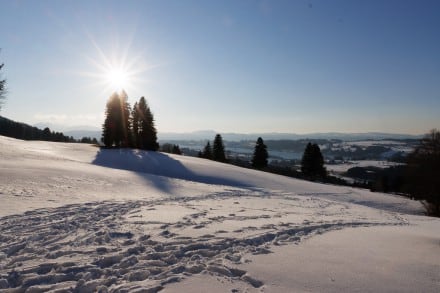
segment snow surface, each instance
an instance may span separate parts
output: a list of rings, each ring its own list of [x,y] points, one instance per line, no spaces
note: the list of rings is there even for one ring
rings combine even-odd
[[[357,167],[374,167],[383,169],[396,166],[403,165],[402,163],[392,162],[388,161],[374,160],[352,160],[339,164],[326,164],[325,166],[328,171],[336,173],[342,173],[347,172],[350,168]]]
[[[332,145],[332,150],[335,151],[339,150],[352,151],[356,151],[356,147],[360,147],[365,150],[367,147],[378,146],[389,147],[390,151],[381,155],[385,158],[390,157],[398,152],[409,153],[413,151],[414,147],[409,144],[405,142],[390,140],[367,140],[363,141],[345,141],[341,143],[336,143]],[[323,145],[324,149],[325,149],[326,145]]]
[[[311,292],[361,291],[366,292],[438,292],[440,288],[440,220],[422,216],[422,204],[401,197],[370,192],[366,190],[313,183],[196,158],[125,149],[119,150],[100,149],[91,145],[25,141],[0,136],[0,290],[15,292],[94,292]]]

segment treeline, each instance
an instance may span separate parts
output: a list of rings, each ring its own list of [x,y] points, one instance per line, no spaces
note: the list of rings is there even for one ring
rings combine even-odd
[[[88,137],[82,137],[82,138],[78,140],[78,142],[88,144],[93,144],[98,145],[99,143],[96,138]]]
[[[281,175],[315,181],[339,184],[344,184],[349,185],[345,181],[328,175],[324,165],[324,159],[318,144],[309,142],[305,147],[303,156],[301,162],[301,171],[296,170],[295,166],[277,166],[269,164],[269,157],[268,148],[263,139],[260,136],[255,143],[253,155],[251,161],[238,158],[227,158],[222,138],[220,134],[217,134],[212,143],[208,141],[203,150],[199,151],[198,157],[231,164],[247,168],[252,168]]]
[[[105,147],[127,147],[155,151],[159,150],[159,145],[157,141],[157,132],[154,123],[154,117],[144,97],[142,97],[136,102],[132,108],[128,102],[128,97],[124,90],[120,93],[115,92],[111,95],[106,105],[106,117],[103,126],[102,141]]]
[[[182,152],[178,144],[172,144],[166,143],[161,146],[160,147],[160,151],[163,152],[167,153],[174,154],[182,155]]]
[[[376,141],[371,142],[372,145],[358,145],[353,141],[343,141],[339,139],[300,139],[294,140],[285,139],[281,140],[265,140],[265,143],[271,151],[290,152],[298,154],[303,152],[309,142],[316,144],[322,147],[321,152],[328,160],[381,160],[385,157],[389,160],[397,162],[403,162],[405,159],[405,154],[401,151],[395,153],[392,144],[401,144],[410,147],[414,147],[418,144],[418,139],[386,139],[393,143],[388,144],[386,143],[382,145],[381,144],[375,145]],[[251,141],[245,140],[240,141],[229,141],[225,142],[226,147],[247,149]]]
[[[198,153],[198,157],[212,160],[220,162],[229,163],[233,164],[238,165],[236,161],[227,158],[225,148],[221,134],[216,134],[211,147],[211,143],[212,142],[208,141],[203,149]],[[250,166],[254,168],[259,169],[263,169],[267,167],[268,163],[268,157],[267,147],[264,143],[263,139],[260,136],[257,140],[255,147],[254,152]],[[246,165],[245,165],[245,167],[250,167]]]
[[[18,139],[27,140],[37,140],[57,142],[82,143],[95,144],[99,144],[96,138],[84,137],[80,139],[76,139],[71,136],[65,136],[62,132],[58,132],[52,131],[47,127],[43,129],[38,128],[21,122],[17,122],[7,118],[0,116],[0,135]]]
[[[316,143],[309,142],[304,145],[302,158],[300,162],[300,168],[297,168],[295,160],[285,161],[281,165],[278,160],[269,162],[268,147],[264,142],[262,138],[258,138],[255,144],[253,154],[251,159],[236,156],[227,158],[227,162],[234,165],[246,168],[251,168],[275,174],[306,180],[355,187],[367,187],[363,184],[358,182],[350,183],[341,178],[329,175],[324,165],[324,160],[323,155],[318,144]]]
[[[220,162],[227,162],[223,140],[220,134],[216,134],[212,144],[208,141],[205,146],[203,150],[199,152],[198,157],[208,159]]]
[[[298,177],[300,173],[302,178],[313,180],[324,180],[327,176],[327,172],[324,166],[324,159],[318,144],[309,142],[306,146],[304,152],[301,162],[301,173],[291,168],[279,168],[269,165],[269,157],[268,148],[263,139],[260,136],[255,143],[254,150],[251,161],[243,160],[239,158],[227,158],[223,141],[221,135],[217,134],[212,143],[208,141],[202,150],[198,152],[198,157],[221,162],[229,163],[249,168],[253,168],[284,175]]]
[[[216,135],[212,143],[209,140],[206,144],[203,149],[198,152],[198,157],[212,160],[222,162],[236,164],[236,159],[231,158],[227,158],[225,148],[221,134],[216,134]],[[251,163],[245,167],[249,167],[251,166],[258,169],[262,169],[268,166],[268,156],[267,147],[264,143],[263,138],[259,137],[256,142],[254,152]]]
[[[308,142],[305,146],[300,164],[300,168],[298,169],[294,160],[290,161],[290,163],[282,164],[278,164],[276,160],[269,163],[268,158],[269,157],[267,147],[262,138],[258,138],[255,145],[251,161],[237,157],[228,159],[230,163],[241,167],[258,169],[264,171],[276,174],[305,180],[351,186],[359,186],[357,185],[353,185],[337,177],[329,175],[324,165],[324,158],[319,146],[317,143]]]
[[[65,136],[62,132],[55,132],[46,127],[43,130],[33,126],[23,123],[14,121],[4,117],[0,116],[0,135],[6,136],[18,139],[27,140],[39,140],[59,142],[78,142],[72,137]]]

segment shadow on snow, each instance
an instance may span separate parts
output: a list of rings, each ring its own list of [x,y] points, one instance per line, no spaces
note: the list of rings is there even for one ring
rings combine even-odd
[[[168,179],[169,178],[181,179],[191,181],[208,184],[223,185],[238,187],[251,187],[243,182],[232,180],[227,178],[215,177],[196,173],[187,168],[179,161],[163,153],[133,149],[124,148],[118,149],[109,149],[101,148],[98,152],[92,163],[100,166],[131,171],[136,172],[160,176],[164,177],[149,178],[145,178],[157,188],[165,192],[170,192],[172,187]]]

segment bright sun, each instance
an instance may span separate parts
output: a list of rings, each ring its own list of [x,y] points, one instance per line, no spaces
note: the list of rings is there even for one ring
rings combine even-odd
[[[122,69],[118,69],[112,68],[106,74],[105,79],[109,86],[115,90],[122,90],[126,88],[128,86],[129,82],[129,76],[128,72]]]
[[[139,77],[145,72],[157,66],[158,65],[151,65],[144,60],[144,54],[129,52],[129,47],[124,49],[123,53],[115,51],[106,54],[91,36],[90,39],[97,52],[96,56],[90,57],[86,56],[89,61],[96,70],[92,72],[81,72],[82,75],[93,77],[96,81],[95,85],[101,88],[103,93],[107,95],[110,93],[124,91],[132,94],[139,90],[138,88],[139,84],[142,84],[149,80]],[[118,43],[114,46],[118,47]]]

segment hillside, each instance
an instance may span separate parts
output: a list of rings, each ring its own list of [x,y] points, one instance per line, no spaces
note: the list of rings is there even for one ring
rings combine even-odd
[[[116,150],[101,149],[89,145],[17,140],[0,136],[0,289],[29,288],[42,291],[61,290],[85,292],[96,290],[103,292],[147,290],[166,292],[263,292],[312,291],[316,292],[365,291],[437,292],[440,288],[440,220],[423,216],[421,204],[401,197],[369,192],[365,190],[314,183],[237,167],[197,158],[126,149]]]
[[[23,123],[14,121],[4,117],[0,116],[0,135],[19,139],[32,140],[40,140],[62,142],[72,142],[75,140],[72,138],[64,135],[63,133],[59,132],[50,131],[49,128],[40,129],[36,127]]]

